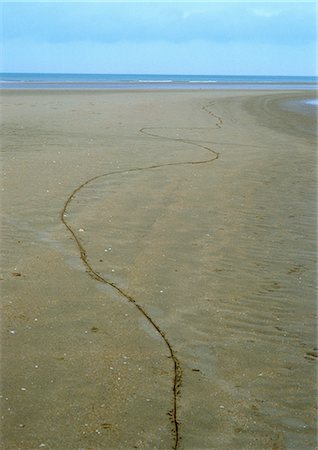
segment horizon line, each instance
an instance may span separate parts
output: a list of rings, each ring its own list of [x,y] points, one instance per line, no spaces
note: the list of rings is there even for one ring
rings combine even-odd
[[[318,78],[318,74],[304,75],[288,74],[250,74],[243,74],[233,73],[229,74],[215,73],[177,73],[167,72],[163,73],[147,72],[63,72],[55,71],[43,72],[37,71],[33,72],[27,71],[0,71],[0,74],[43,74],[66,75],[148,75],[157,75],[164,76],[168,75],[177,76],[239,76],[246,77],[250,76],[259,77],[273,76],[278,77],[313,77]]]

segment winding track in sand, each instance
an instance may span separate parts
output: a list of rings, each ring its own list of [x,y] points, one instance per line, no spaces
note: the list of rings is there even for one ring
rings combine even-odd
[[[188,139],[167,137],[153,132],[158,128],[140,128],[140,133],[160,140],[180,142],[186,144],[192,145],[209,152],[213,156],[208,159],[193,161],[174,162],[134,168],[109,172],[92,177],[87,180],[74,189],[65,202],[60,217],[62,222],[71,234],[79,250],[80,256],[88,274],[97,281],[110,286],[129,302],[133,304],[156,331],[160,336],[168,349],[171,358],[173,362],[173,409],[168,413],[173,424],[173,432],[174,440],[173,449],[177,450],[181,439],[180,432],[180,423],[178,415],[178,402],[182,380],[182,368],[175,351],[165,333],[149,314],[144,307],[139,304],[136,300],[121,287],[111,280],[104,278],[94,269],[89,261],[87,253],[83,245],[73,229],[66,219],[67,215],[67,210],[75,196],[79,194],[82,189],[88,185],[101,178],[109,177],[115,175],[122,175],[134,172],[157,169],[170,166],[189,165],[195,165],[211,163],[219,158],[219,153],[211,148]],[[201,108],[216,120],[215,126],[220,129],[223,124],[222,119],[209,110],[210,103]]]

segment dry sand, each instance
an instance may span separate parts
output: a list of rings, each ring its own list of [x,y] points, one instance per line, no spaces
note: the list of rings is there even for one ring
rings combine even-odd
[[[91,449],[245,449],[313,449],[316,445],[316,377],[315,292],[316,202],[315,117],[281,107],[284,102],[314,95],[310,92],[214,91],[99,92],[5,91],[2,95],[3,160],[1,245],[2,249],[1,437],[3,450],[46,448],[54,450]]]

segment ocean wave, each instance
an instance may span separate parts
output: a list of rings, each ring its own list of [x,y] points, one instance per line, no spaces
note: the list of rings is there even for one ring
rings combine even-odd
[[[172,80],[138,80],[138,83],[171,83],[174,81]]]

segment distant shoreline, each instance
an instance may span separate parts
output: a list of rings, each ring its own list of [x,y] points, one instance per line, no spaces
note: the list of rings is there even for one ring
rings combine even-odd
[[[62,74],[20,73],[2,73],[0,76],[0,88],[5,90],[10,89],[80,89],[84,90],[89,89],[114,90],[127,89],[137,90],[154,89],[183,90],[240,89],[268,89],[278,90],[295,89],[300,90],[317,89],[318,85],[318,77],[284,76],[261,76],[197,75],[175,75],[167,74],[163,75],[151,74]]]

